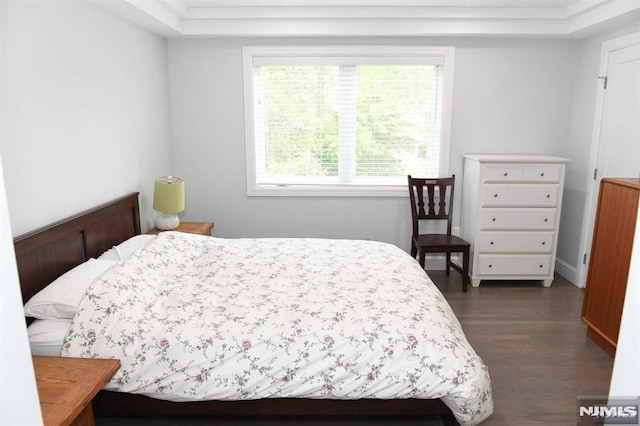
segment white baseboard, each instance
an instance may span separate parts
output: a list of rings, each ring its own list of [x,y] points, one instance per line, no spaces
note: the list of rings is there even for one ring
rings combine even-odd
[[[555,272],[563,277],[573,284],[579,287],[578,282],[578,276],[577,269],[573,266],[560,259],[556,258],[555,267]]]

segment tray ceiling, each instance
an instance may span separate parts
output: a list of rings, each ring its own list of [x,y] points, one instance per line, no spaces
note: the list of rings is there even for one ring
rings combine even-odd
[[[570,38],[581,38],[605,29],[635,21],[640,29],[640,1],[636,0],[91,0],[145,28],[169,38],[191,37],[338,36],[516,36]]]

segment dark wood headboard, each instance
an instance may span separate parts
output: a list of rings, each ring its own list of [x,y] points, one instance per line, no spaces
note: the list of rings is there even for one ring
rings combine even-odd
[[[133,236],[141,233],[138,197],[139,192],[135,192],[52,224],[14,238],[15,253],[23,300],[25,302],[56,278],[81,263],[92,257],[96,257],[109,248]]]

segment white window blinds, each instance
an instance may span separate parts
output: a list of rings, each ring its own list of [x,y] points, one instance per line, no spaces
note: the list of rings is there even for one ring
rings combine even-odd
[[[247,163],[249,182],[254,188],[306,189],[375,188],[406,186],[406,175],[438,177],[441,173],[442,151],[449,146],[442,141],[445,56],[441,55],[408,56],[386,55],[329,55],[323,52],[314,56],[296,55],[297,51],[283,55],[252,54],[248,63],[245,55],[245,67],[250,66],[250,91],[245,98],[253,106],[246,125],[253,125],[247,141],[249,157]]]

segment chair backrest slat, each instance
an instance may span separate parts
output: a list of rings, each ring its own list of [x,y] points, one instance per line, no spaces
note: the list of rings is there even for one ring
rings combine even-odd
[[[422,220],[447,220],[447,234],[451,235],[453,202],[455,178],[455,174],[447,178],[412,178],[409,174],[408,179],[414,236],[418,234],[418,223]]]

